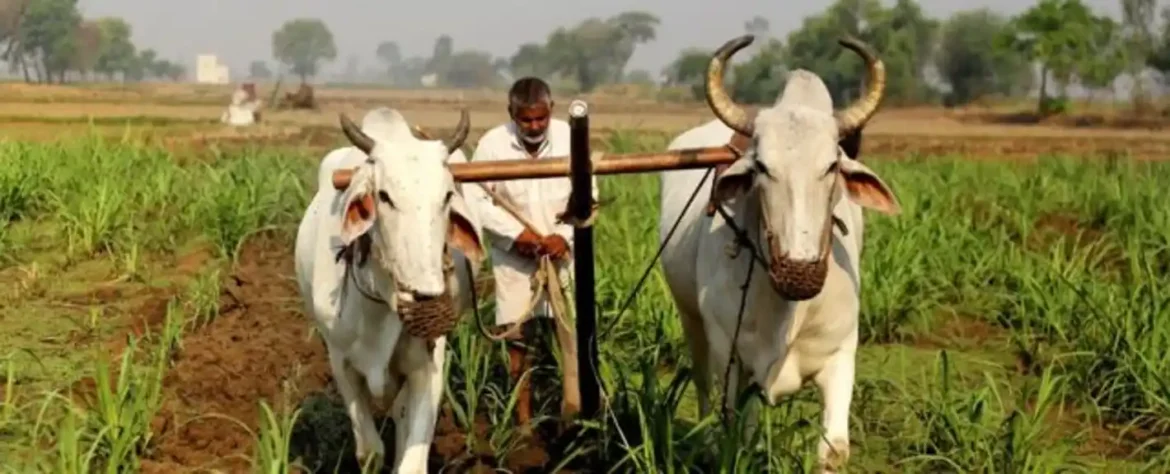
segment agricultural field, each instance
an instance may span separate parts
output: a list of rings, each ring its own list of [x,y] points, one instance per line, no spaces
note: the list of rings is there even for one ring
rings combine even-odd
[[[216,123],[227,89],[3,86],[0,93],[0,299],[0,472],[356,472],[348,421],[332,388],[325,352],[304,314],[291,269],[294,230],[313,191],[317,163],[328,149],[345,143],[335,121],[340,110],[357,119],[371,106],[390,105],[431,133],[454,125],[460,103],[471,108],[474,138],[504,118],[502,101],[489,94],[322,90],[322,111],[270,112],[261,126],[231,131]],[[1170,134],[1154,123],[1124,129],[995,123],[974,113],[893,109],[880,113],[866,133],[862,157],[898,193],[904,212],[895,218],[868,213],[863,257],[862,337],[851,423],[852,457],[848,473],[928,473],[1170,472],[1170,208],[1163,203],[1170,183]],[[820,406],[813,387],[765,413],[761,438],[746,441],[713,418],[700,419],[687,373],[690,362],[679,321],[657,269],[627,311],[620,311],[657,250],[657,178],[645,175],[599,178],[604,205],[596,230],[600,346],[608,409],[596,447],[613,460],[613,472],[801,472],[813,465]],[[558,386],[554,367],[537,369],[537,409],[546,418],[531,437],[515,427],[504,348],[483,337],[469,315],[449,341],[449,375],[432,455],[433,472],[578,472],[582,446],[555,436]],[[700,105],[639,103],[632,99],[593,97],[595,148],[612,152],[661,151],[674,133],[710,118]]]

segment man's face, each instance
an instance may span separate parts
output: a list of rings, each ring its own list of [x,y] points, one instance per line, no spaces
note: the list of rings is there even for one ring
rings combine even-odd
[[[510,110],[511,117],[520,133],[521,138],[525,141],[532,144],[537,144],[544,141],[546,132],[549,125],[551,115],[550,104],[540,103],[525,107],[520,107]]]

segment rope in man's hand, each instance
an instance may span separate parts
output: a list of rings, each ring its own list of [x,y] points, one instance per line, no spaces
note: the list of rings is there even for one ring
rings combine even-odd
[[[556,265],[557,261],[567,259],[570,255],[567,243],[558,235],[546,236],[537,231],[535,225],[512,203],[482,183],[476,183],[492,202],[516,219],[534,239],[528,243],[536,253],[537,268],[530,279],[532,296],[520,320],[498,334],[493,334],[477,316],[476,323],[481,333],[492,341],[502,341],[518,337],[524,323],[530,319],[542,297],[547,294],[556,328],[556,336],[561,353],[563,379],[562,416],[567,418],[579,412],[581,407],[577,358],[577,347],[574,327],[569,322],[569,309]],[[589,226],[596,218],[598,206],[594,203],[591,216],[582,223],[566,217],[572,215],[568,210],[556,216],[560,222],[580,227]],[[425,138],[429,138],[425,132],[415,126],[415,132]],[[594,153],[593,160],[599,158],[601,153]],[[554,239],[563,241],[554,244]]]
[[[556,335],[561,351],[562,369],[564,376],[562,414],[570,416],[580,411],[580,397],[578,369],[576,364],[577,352],[575,332],[573,326],[569,324],[568,317],[569,310],[555,261],[567,258],[569,254],[565,252],[557,258],[542,249],[532,249],[538,251],[537,260],[537,269],[529,280],[533,295],[519,322],[513,324],[500,334],[493,334],[486,328],[481,320],[477,319],[477,323],[484,336],[494,341],[501,341],[515,337],[520,333],[523,323],[530,319],[542,296],[548,295],[556,327]],[[503,198],[482,183],[477,183],[493,202],[517,219],[525,227],[525,231],[532,234],[542,243],[549,239],[535,230],[535,226],[519,212],[511,202]]]

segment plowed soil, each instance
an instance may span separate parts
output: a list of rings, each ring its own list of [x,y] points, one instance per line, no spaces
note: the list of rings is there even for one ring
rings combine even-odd
[[[164,380],[165,402],[152,424],[156,441],[143,466],[143,473],[210,472],[249,473],[261,412],[261,399],[277,410],[287,407],[302,409],[292,440],[293,457],[318,472],[360,472],[353,458],[349,421],[333,388],[324,344],[310,331],[295,284],[290,241],[283,237],[267,236],[252,239],[245,247],[235,274],[225,279],[220,315],[210,323],[183,336],[181,350]],[[447,466],[444,472],[495,472],[484,464],[505,465],[513,472],[549,472],[542,467],[551,459],[539,434],[504,460],[493,459],[488,453],[467,453],[465,434],[446,410],[437,424],[432,453],[432,470]],[[146,317],[129,330],[139,332],[144,324],[161,325],[160,317]],[[382,435],[392,453],[393,426],[385,421]],[[165,295],[158,295],[163,304],[148,313],[165,314]],[[482,419],[475,430],[483,435],[489,425]]]
[[[298,312],[294,282],[289,279],[293,265],[286,244],[272,239],[254,239],[241,259],[237,274],[227,282],[233,296],[223,299],[239,299],[232,309],[220,315],[208,325],[183,337],[181,353],[164,381],[168,396],[153,425],[158,441],[152,460],[144,468],[144,472],[178,472],[180,468],[213,467],[230,472],[242,472],[248,468],[247,457],[255,442],[254,436],[235,422],[242,422],[254,431],[260,416],[259,401],[264,400],[278,408],[288,400],[297,401],[310,391],[323,389],[329,380],[324,348],[318,340],[310,338],[306,321]],[[208,417],[211,413],[230,418]]]

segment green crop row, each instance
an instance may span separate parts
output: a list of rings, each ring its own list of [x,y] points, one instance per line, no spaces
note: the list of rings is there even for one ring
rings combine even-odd
[[[1164,197],[1170,178],[1170,165],[1051,156],[1029,165],[942,158],[868,162],[899,195],[904,212],[895,218],[868,213],[862,262],[862,339],[851,427],[853,472],[1165,472],[1170,466],[1170,294],[1163,291],[1170,283],[1170,209]],[[0,278],[14,283],[0,293],[0,348],[8,348],[0,364],[0,472],[135,472],[152,453],[151,421],[166,396],[163,375],[182,352],[183,336],[215,321],[220,270],[231,267],[249,236],[271,230],[289,241],[313,190],[318,157],[303,150],[246,150],[190,161],[141,144],[95,138],[48,144],[0,143]],[[628,311],[618,312],[657,251],[658,180],[654,175],[602,177],[603,210],[596,229],[598,315],[605,336],[600,345],[608,405],[597,445],[617,472],[795,472],[811,468],[819,433],[819,400],[812,388],[764,413],[758,438],[746,441],[715,418],[700,419],[689,379],[689,354],[665,284],[655,267]],[[93,281],[46,282],[96,261],[105,262],[120,279],[145,279],[158,255],[176,254],[196,241],[210,245],[218,257],[194,285],[174,300],[165,323],[129,345],[122,358],[98,357],[104,350],[74,351],[59,333],[103,332],[109,325],[96,310],[63,324],[59,312],[38,309],[53,302],[53,285],[90,285]],[[512,420],[514,398],[501,345],[485,340],[470,321],[451,336],[445,404],[459,427],[470,432],[485,419],[490,429],[466,438],[467,449],[503,466],[525,441]],[[305,447],[294,440],[300,423],[347,424],[335,401],[309,400],[293,413],[264,404],[262,420],[235,420],[255,434],[254,464],[257,472],[287,472],[295,463],[329,465],[352,456],[347,428]],[[610,152],[661,150],[665,139],[615,131],[602,142]],[[83,375],[95,378],[94,396],[86,403],[66,390]]]

